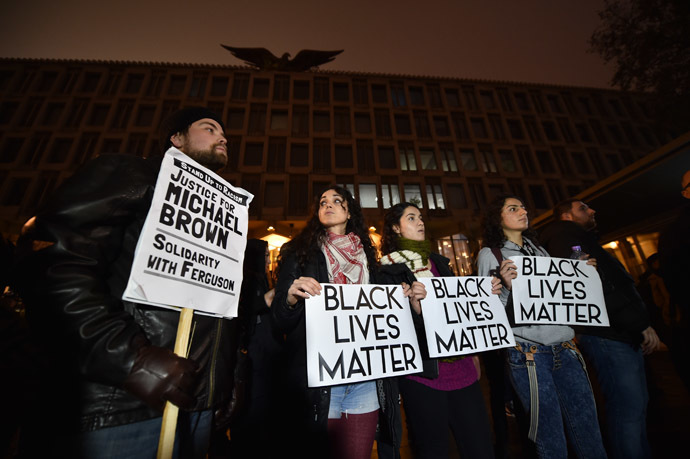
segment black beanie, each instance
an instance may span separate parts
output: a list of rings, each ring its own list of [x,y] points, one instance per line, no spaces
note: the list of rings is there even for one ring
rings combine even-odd
[[[159,130],[159,143],[163,154],[173,145],[169,138],[177,133],[185,130],[193,123],[201,119],[208,118],[217,122],[224,131],[224,124],[220,116],[214,112],[204,107],[187,107],[172,113],[161,123]]]

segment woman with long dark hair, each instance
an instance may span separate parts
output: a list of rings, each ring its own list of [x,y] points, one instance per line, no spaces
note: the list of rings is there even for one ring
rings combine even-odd
[[[578,458],[606,458],[598,422],[594,399],[582,358],[573,341],[574,333],[572,328],[565,325],[536,324],[512,326],[516,342],[515,348],[507,348],[507,365],[512,385],[530,420],[529,438],[536,443],[537,454],[541,458],[568,457],[566,434]],[[540,246],[529,226],[528,214],[522,199],[511,195],[501,195],[490,203],[484,215],[484,246],[479,253],[477,262],[479,276],[496,275],[501,278],[503,286],[500,296],[504,306],[512,305],[511,287],[513,279],[517,278],[517,269],[510,257],[522,255],[548,257],[548,253]]]
[[[479,383],[479,362],[476,356],[464,356],[433,359],[429,357],[421,314],[417,313],[413,315],[423,358],[424,372],[399,378],[399,385],[406,417],[410,443],[416,458],[449,458],[448,427],[452,430],[461,457],[494,459],[492,436],[488,415]],[[385,215],[381,246],[381,264],[386,265],[403,264],[410,269],[417,279],[424,277],[447,277],[454,276],[449,266],[449,259],[431,251],[431,242],[426,238],[425,227],[419,207],[411,203],[404,202],[392,206]]]
[[[399,447],[401,433],[393,427],[400,424],[396,380],[392,378],[329,387],[307,388],[304,300],[321,292],[321,283],[360,284],[387,283],[380,275],[379,264],[365,224],[360,205],[346,188],[334,185],[320,193],[312,216],[303,230],[281,250],[278,280],[272,310],[278,326],[286,333],[290,356],[288,380],[292,410],[297,416],[293,428],[295,436],[305,435],[298,444],[296,453],[311,455],[325,457],[324,448],[328,448],[332,457],[355,459],[369,459],[378,424],[384,441]],[[413,307],[419,308],[419,300],[427,293],[421,283],[410,284],[403,285],[403,290]]]

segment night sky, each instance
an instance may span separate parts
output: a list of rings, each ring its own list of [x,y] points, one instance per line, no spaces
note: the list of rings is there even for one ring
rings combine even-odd
[[[324,65],[322,69],[559,84],[607,88],[614,70],[597,55],[588,52],[587,40],[599,23],[597,11],[602,8],[603,0],[483,0],[394,0],[265,0],[239,1],[123,0],[110,2],[75,0],[0,0],[0,57],[86,59],[244,65],[221,47],[220,43],[241,47],[265,47],[278,56],[287,51],[295,56],[300,49],[345,50],[334,62]]]

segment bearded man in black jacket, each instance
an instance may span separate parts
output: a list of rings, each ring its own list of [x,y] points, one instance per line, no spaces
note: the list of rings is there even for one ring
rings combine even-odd
[[[619,261],[599,245],[597,236],[594,230],[596,226],[595,211],[582,201],[571,199],[558,204],[554,210],[554,215],[558,220],[547,228],[540,236],[540,240],[552,257],[569,258],[575,246],[580,246],[582,251],[597,260],[597,270],[601,278],[605,302],[610,323],[609,327],[576,327],[578,345],[587,360],[593,365],[605,402],[606,419],[605,440],[608,455],[612,458],[639,458],[650,457],[646,428],[646,414],[648,398],[643,355],[653,352],[659,344],[659,338],[651,326],[645,304],[636,289],[634,280]]]
[[[177,427],[176,457],[204,458],[215,418],[221,418],[231,403],[234,329],[233,321],[194,314],[188,359],[172,353],[180,312],[121,300],[127,284],[137,242],[150,207],[162,156],[144,159],[131,155],[102,155],[86,164],[57,190],[46,205],[25,226],[18,247],[17,269],[18,287],[26,304],[27,318],[36,339],[43,344],[49,371],[45,374],[41,397],[34,410],[33,423],[24,427],[22,447],[27,457],[150,458],[156,455],[164,405],[168,400],[182,409]],[[227,143],[221,118],[210,110],[200,107],[189,107],[173,113],[161,124],[161,151],[174,146],[204,166],[216,172],[227,163]]]

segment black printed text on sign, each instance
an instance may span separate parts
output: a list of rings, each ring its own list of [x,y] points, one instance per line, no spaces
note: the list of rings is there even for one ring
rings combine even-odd
[[[322,284],[323,289],[320,295],[309,298],[305,302],[306,337],[307,343],[307,374],[309,387],[327,386],[371,380],[420,372],[422,363],[408,299],[403,297],[401,285],[356,285]]]
[[[422,313],[430,357],[445,357],[473,353],[516,345],[514,337],[503,306],[498,296],[491,294],[491,277],[440,277],[418,279],[426,286],[427,296],[422,302]]]
[[[578,260],[544,257],[535,257],[518,256],[510,258],[516,264],[518,275],[512,282],[513,304],[516,324],[546,324],[608,326],[609,322],[604,300],[601,281],[595,267],[587,264],[585,260]]]
[[[175,148],[170,148],[164,157],[156,184],[153,199],[138,242],[127,288],[123,294],[123,299],[162,307],[189,308],[199,312],[236,318],[248,222],[248,208],[253,196],[244,190],[234,187]]]

